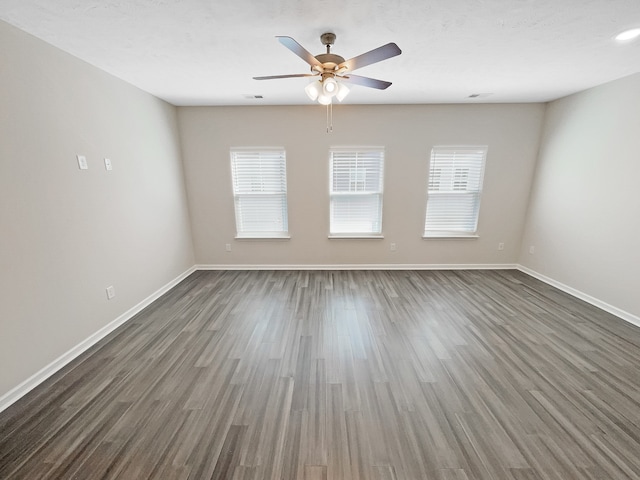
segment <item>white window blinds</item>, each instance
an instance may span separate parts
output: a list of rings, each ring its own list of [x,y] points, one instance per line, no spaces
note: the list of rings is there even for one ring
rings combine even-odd
[[[487,147],[483,146],[476,147],[458,146],[450,147],[439,146],[432,148],[429,173],[424,237],[443,236],[469,236],[476,234]]]
[[[382,207],[384,148],[352,148],[330,149],[330,235],[346,236],[353,235],[363,236],[372,235],[380,235],[382,230]]]
[[[249,150],[231,149],[231,158],[232,176],[237,233],[237,237],[259,238],[288,237],[286,174],[285,151],[280,149],[271,149]]]

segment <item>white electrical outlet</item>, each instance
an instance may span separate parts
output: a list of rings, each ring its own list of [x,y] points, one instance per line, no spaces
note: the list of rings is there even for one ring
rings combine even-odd
[[[105,169],[108,171],[111,171],[113,167],[112,166],[111,160],[108,158],[104,158]]]
[[[77,159],[78,165],[81,170],[86,170],[88,169],[88,165],[86,157],[83,155],[77,155]]]
[[[530,246],[529,249],[529,254],[535,254],[535,246]]]
[[[109,300],[114,298],[115,296],[115,290],[113,286],[110,286],[106,288],[106,291],[107,297]]]
[[[498,250],[500,251],[504,250],[504,246],[506,245],[502,242],[501,241],[498,245]]]
[[[225,245],[225,249],[227,252],[231,252],[232,249],[231,244],[227,244]]]
[[[390,246],[390,250],[393,251],[397,251],[397,244],[395,243],[391,243]]]

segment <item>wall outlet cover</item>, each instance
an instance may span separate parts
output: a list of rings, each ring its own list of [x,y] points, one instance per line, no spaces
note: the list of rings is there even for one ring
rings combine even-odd
[[[113,286],[110,286],[106,288],[106,291],[107,297],[109,300],[115,297],[115,290]]]

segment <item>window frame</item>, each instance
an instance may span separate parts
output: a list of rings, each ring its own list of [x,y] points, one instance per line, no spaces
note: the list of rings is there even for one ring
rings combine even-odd
[[[380,239],[384,238],[382,231],[383,221],[385,148],[381,146],[336,146],[329,149],[329,239]],[[350,231],[335,228],[335,219],[334,215],[336,206],[335,199],[353,197],[353,196],[368,197],[377,199],[378,218],[374,220],[380,227],[371,231],[354,229]],[[334,190],[336,181],[334,168],[335,168],[334,154],[347,155],[354,154],[356,163],[360,155],[364,156],[373,154],[378,157],[376,161],[378,162],[377,171],[378,184],[375,190],[358,191],[357,185],[361,183],[366,187],[366,172],[364,178],[357,168],[355,172],[349,171],[349,179],[354,175],[356,186],[355,191],[344,191]]]
[[[230,152],[230,161],[234,214],[236,226],[236,239],[289,239],[288,220],[288,207],[286,151],[284,147],[231,147]],[[237,155],[244,155],[246,161],[259,161],[261,156],[277,158],[282,163],[277,167],[282,172],[279,181],[281,189],[276,191],[270,191],[242,192],[237,190],[238,184],[236,162],[244,160]],[[275,230],[250,230],[242,227],[248,220],[242,216],[242,208],[251,210],[250,206],[239,207],[243,198],[247,199],[258,196],[275,198],[283,197],[280,207],[282,215],[281,223],[283,228]],[[259,186],[264,189],[264,181]],[[263,215],[265,212],[257,212]]]
[[[432,147],[430,154],[427,181],[427,187],[423,228],[423,238],[427,239],[440,238],[479,238],[478,228],[486,162],[488,151],[488,145],[437,145]],[[473,228],[466,228],[460,226],[448,229],[429,229],[429,202],[431,197],[440,196],[460,197],[464,195],[475,197],[473,204],[474,211],[472,220]],[[455,162],[450,169],[440,163],[435,163],[434,160],[438,154],[455,156],[456,151],[468,157],[475,152],[479,157],[479,165],[471,165],[468,160],[464,161],[462,168],[468,168],[464,180],[465,186],[468,187],[469,177],[473,177],[473,183],[477,183],[477,188],[460,189],[461,179],[456,171]],[[438,188],[447,177],[452,188],[448,190],[439,190],[435,191],[431,189],[434,182],[435,170],[437,170]],[[468,170],[473,167],[473,171]]]

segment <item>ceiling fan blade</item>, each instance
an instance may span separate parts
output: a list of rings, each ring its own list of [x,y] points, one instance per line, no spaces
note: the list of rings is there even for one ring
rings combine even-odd
[[[338,69],[345,67],[351,71],[358,69],[371,64],[379,62],[398,55],[402,53],[399,47],[394,43],[389,43],[382,46],[345,61],[337,67]]]
[[[257,77],[253,77],[253,79],[258,80],[265,80],[276,79],[289,78],[304,77],[308,77],[317,76],[313,74],[287,74],[285,75],[263,76]]]
[[[351,75],[346,76],[338,77],[339,78],[346,82],[367,87],[383,90],[387,88],[392,84],[391,82],[374,79],[372,78],[355,75]]]
[[[308,51],[292,38],[287,36],[276,36],[279,42],[294,53],[301,58],[306,62],[313,67],[313,66],[322,67],[322,64]]]

